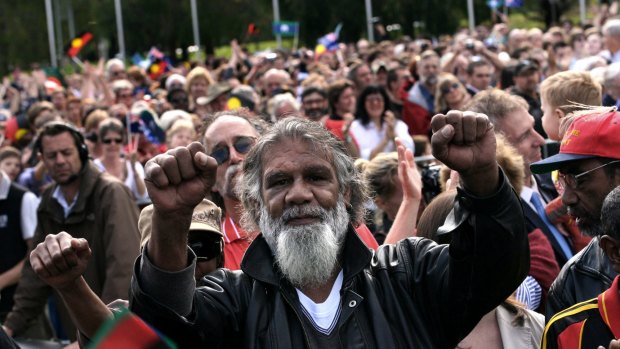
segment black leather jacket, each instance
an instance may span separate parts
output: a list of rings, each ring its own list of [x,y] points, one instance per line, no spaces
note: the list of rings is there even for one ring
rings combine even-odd
[[[599,238],[595,236],[584,249],[570,259],[562,268],[558,276],[551,286],[547,299],[546,312],[546,321],[548,322],[553,315],[571,306],[583,301],[596,297],[601,293],[609,288],[617,274],[603,251],[599,246]]]
[[[529,251],[519,200],[504,179],[496,195],[479,200],[460,190],[453,210],[442,230],[452,231],[452,245],[438,245],[430,240],[419,238],[406,239],[395,245],[383,246],[375,253],[368,249],[349,226],[341,261],[344,277],[341,293],[341,312],[337,326],[342,348],[454,348],[463,337],[467,335],[483,315],[498,305],[513,292],[528,273]],[[247,250],[242,263],[242,272],[222,269],[202,279],[202,287],[195,288],[191,313],[181,317],[164,304],[148,295],[148,291],[141,288],[141,265],[149,260],[143,256],[137,261],[131,291],[131,307],[133,311],[184,348],[308,348],[307,330],[300,319],[303,315],[296,291],[281,275],[276,267],[269,247],[260,235]]]

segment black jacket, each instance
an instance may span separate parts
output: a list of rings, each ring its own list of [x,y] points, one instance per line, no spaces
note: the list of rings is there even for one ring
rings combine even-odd
[[[514,291],[528,273],[529,251],[519,200],[503,178],[499,191],[489,198],[479,199],[459,190],[454,210],[441,231],[453,233],[452,245],[438,245],[428,239],[414,238],[406,239],[395,245],[382,246],[374,255],[349,226],[341,260],[344,276],[341,294],[341,313],[335,331],[339,331],[342,348],[454,348],[462,338],[468,334],[482,316],[499,304]],[[185,316],[181,316],[148,295],[140,284],[141,260],[137,261],[131,291],[131,307],[133,311],[184,348],[308,348],[307,332],[314,329],[304,328],[300,319],[303,315],[296,291],[282,276],[274,263],[271,250],[260,235],[247,250],[242,263],[242,272],[222,269],[204,278],[194,293],[192,311]]]
[[[552,316],[561,311],[580,302],[596,297],[611,286],[613,280],[617,275],[608,259],[599,245],[599,238],[595,236],[586,247],[567,262],[561,270],[558,276],[551,286],[547,299],[546,308],[546,321],[548,322]]]

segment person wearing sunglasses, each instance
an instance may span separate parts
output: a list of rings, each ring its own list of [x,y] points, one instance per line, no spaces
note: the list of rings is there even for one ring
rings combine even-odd
[[[240,224],[242,212],[240,199],[237,194],[237,190],[244,160],[258,140],[259,136],[269,128],[268,124],[261,119],[252,115],[248,109],[241,108],[217,113],[210,117],[205,125],[205,131],[203,142],[207,154],[214,158],[218,164],[214,184],[211,190],[211,200],[222,209],[223,215],[221,229],[225,242],[224,250],[225,260],[225,267],[232,270],[240,269],[241,261],[246,251],[256,234],[244,230]],[[363,224],[355,229],[369,247],[375,249],[379,246],[368,228]]]
[[[125,130],[121,122],[114,118],[108,118],[101,122],[98,129],[98,140],[102,148],[102,156],[94,160],[94,164],[103,172],[107,172],[117,178],[129,188],[138,204],[143,204],[148,203],[148,196],[144,181],[144,168],[137,160],[137,154],[134,149],[126,156],[122,156],[122,152],[125,140]]]
[[[215,183],[212,189],[211,198],[223,211],[221,229],[225,242],[224,252],[225,256],[225,267],[234,270],[240,269],[241,260],[251,241],[252,234],[243,230],[240,225],[241,214],[240,203],[236,190],[241,171],[243,161],[263,130],[267,128],[266,123],[251,115],[247,109],[237,109],[217,113],[207,119],[203,140],[207,153],[215,159],[218,165],[216,173]]]
[[[566,129],[558,154],[532,164],[530,169],[535,173],[547,173],[555,170],[559,170],[558,183],[563,203],[568,207],[568,214],[574,218],[581,232],[593,238],[587,246],[565,264],[558,277],[552,285],[548,295],[546,312],[547,322],[555,314],[580,302],[593,298],[610,287],[613,279],[617,275],[600,246],[602,231],[600,215],[603,202],[607,194],[620,184],[620,128],[620,113],[609,107],[575,113],[562,119],[561,129]]]
[[[435,96],[435,110],[439,111],[444,114],[451,110],[465,110],[465,107],[471,98],[465,87],[454,75],[448,73],[444,73],[440,75]]]

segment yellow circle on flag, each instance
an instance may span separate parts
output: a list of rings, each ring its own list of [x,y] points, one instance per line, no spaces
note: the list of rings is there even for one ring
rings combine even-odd
[[[228,109],[229,110],[237,109],[241,107],[241,101],[236,97],[231,97],[228,101],[227,103]]]
[[[83,42],[81,38],[74,38],[76,39],[72,40],[72,47],[81,47]]]
[[[151,71],[153,74],[157,74],[160,70],[160,69],[159,65],[155,65],[151,66]]]

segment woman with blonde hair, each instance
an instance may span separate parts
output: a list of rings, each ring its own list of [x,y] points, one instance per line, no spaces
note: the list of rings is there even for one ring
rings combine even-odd
[[[171,149],[182,146],[187,146],[196,139],[196,133],[194,125],[192,121],[187,120],[183,119],[179,119],[173,123],[171,127],[166,131],[166,138],[167,148]]]
[[[435,111],[444,114],[451,110],[463,110],[471,98],[465,87],[454,75],[447,73],[443,73],[439,77],[435,94]]]
[[[193,110],[197,103],[197,99],[201,97],[206,97],[208,92],[208,87],[215,83],[210,73],[207,69],[203,67],[197,66],[189,72],[186,79],[185,88],[189,95],[190,101],[190,110]]]

